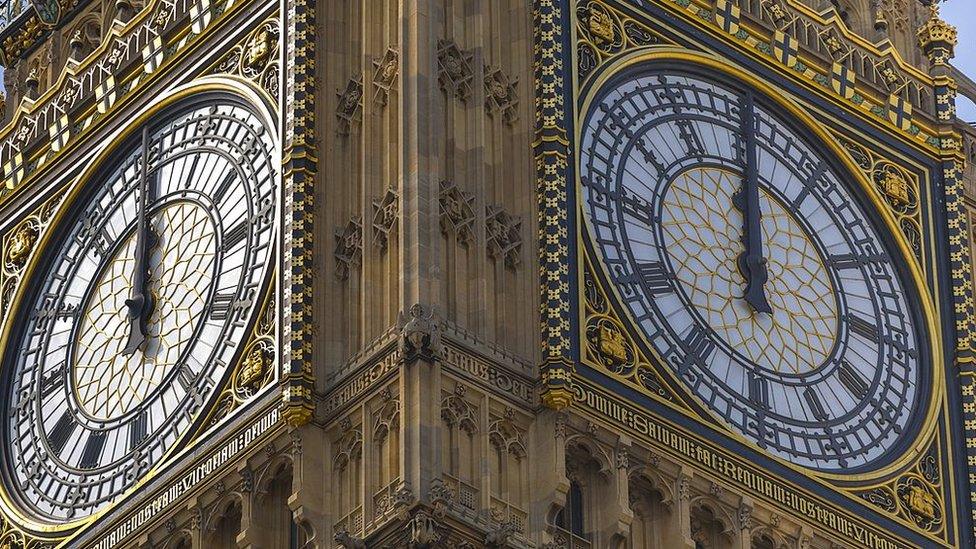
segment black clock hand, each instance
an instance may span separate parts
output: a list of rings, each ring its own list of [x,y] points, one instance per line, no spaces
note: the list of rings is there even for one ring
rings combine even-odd
[[[742,241],[746,249],[737,259],[738,267],[747,282],[745,299],[756,312],[773,313],[764,292],[764,286],[768,278],[768,274],[763,249],[761,226],[761,212],[759,204],[759,189],[757,165],[756,123],[753,96],[747,93],[741,108],[745,141],[745,172],[740,192],[736,196],[736,205],[743,213],[744,220]]]
[[[135,265],[130,299],[125,302],[129,310],[129,336],[123,353],[130,356],[144,343],[147,334],[146,319],[147,302],[152,299],[147,290],[148,272],[148,258],[151,247],[148,241],[151,237],[147,217],[149,185],[148,166],[148,130],[144,127],[142,139],[142,159],[138,208],[137,241],[135,253]]]

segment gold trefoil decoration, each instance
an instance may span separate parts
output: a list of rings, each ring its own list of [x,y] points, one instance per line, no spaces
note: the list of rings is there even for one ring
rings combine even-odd
[[[252,388],[260,385],[260,382],[269,368],[270,362],[263,345],[252,345],[245,354],[245,358],[237,377],[237,385],[240,387],[248,387]]]
[[[881,171],[879,185],[887,198],[899,204],[903,205],[909,203],[908,184],[905,176],[895,169],[889,167]]]
[[[33,248],[38,236],[37,229],[37,225],[35,221],[29,219],[18,227],[8,242],[4,258],[6,267],[18,269],[22,267]]]
[[[624,336],[617,327],[611,324],[604,324],[599,326],[599,335],[598,333],[599,348],[602,354],[607,357],[613,362],[622,363],[628,360],[629,356],[628,350]]]
[[[576,13],[578,42],[577,43],[577,65],[580,82],[585,81],[587,76],[598,66],[613,56],[630,49],[661,43],[662,39],[648,27],[605,4],[597,0],[583,0],[577,4]]]
[[[920,486],[916,485],[908,485],[902,495],[903,502],[914,512],[926,520],[930,521],[936,518],[935,498],[927,490]]]
[[[234,74],[242,76],[251,80],[259,85],[273,97],[277,97],[278,92],[279,68],[276,55],[279,45],[279,25],[276,17],[265,21],[249,34],[247,38],[233,47],[225,56],[212,67],[211,72],[221,74]]]
[[[921,214],[919,194],[920,190],[918,176],[908,171],[864,146],[838,136],[838,140],[867,179],[871,181],[892,214],[920,265],[924,267],[921,243]]]
[[[598,365],[613,374],[636,384],[656,397],[670,401],[674,398],[659,375],[642,355],[611,307],[602,288],[587,267],[584,278],[585,309],[586,313],[584,346],[586,355],[590,362]]]
[[[250,40],[246,53],[243,67],[253,69],[262,67],[270,52],[269,30],[261,27],[257,32]]]
[[[600,4],[595,4],[589,9],[588,26],[589,31],[597,42],[613,43],[617,34],[615,24],[609,13]]]
[[[208,423],[214,425],[235,410],[276,379],[275,365],[276,361],[275,330],[277,309],[273,291],[266,297],[264,306],[247,344],[241,359],[234,372],[227,387],[221,392]]]
[[[0,240],[0,319],[6,313],[12,302],[25,268],[36,247],[41,236],[48,226],[63,197],[63,193],[59,193],[37,209]]]
[[[935,438],[927,451],[913,467],[896,478],[876,487],[857,493],[861,498],[878,508],[906,521],[923,531],[942,536],[945,534],[944,506],[942,496],[942,474],[939,462],[939,438]]]

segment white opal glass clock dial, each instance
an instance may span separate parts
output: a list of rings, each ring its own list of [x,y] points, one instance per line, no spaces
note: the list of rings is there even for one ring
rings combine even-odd
[[[231,96],[203,92],[190,101],[170,107],[125,141],[83,187],[54,232],[31,276],[32,286],[20,303],[19,320],[5,354],[4,472],[16,503],[31,517],[54,525],[94,514],[124,493],[184,440],[220,388],[252,326],[259,298],[269,282],[275,234],[275,204],[278,182],[273,131],[255,111]]]
[[[619,75],[601,89],[585,117],[580,152],[583,209],[594,247],[623,308],[643,334],[643,341],[715,415],[768,451],[797,464],[826,471],[853,470],[880,462],[905,438],[922,396],[920,315],[897,266],[901,254],[888,246],[853,190],[855,184],[799,130],[778,115],[769,102],[751,90],[705,74],[647,67]],[[759,299],[746,300],[749,287],[761,289]]]

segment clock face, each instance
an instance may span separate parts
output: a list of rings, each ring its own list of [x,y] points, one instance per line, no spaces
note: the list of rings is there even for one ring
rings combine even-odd
[[[277,173],[273,161],[273,133],[255,112],[233,99],[215,94],[206,101],[171,109],[161,124],[151,125],[115,155],[116,163],[89,182],[61,224],[30,279],[33,288],[21,303],[22,315],[6,352],[4,369],[10,372],[4,402],[4,473],[18,503],[32,516],[51,524],[79,519],[98,511],[134,484],[185,436],[218,389],[249,331],[259,297],[268,280],[273,250]]]
[[[644,70],[627,73],[608,84],[590,108],[582,134],[580,161],[583,207],[595,247],[624,307],[643,334],[643,341],[709,409],[763,448],[794,463],[828,472],[866,467],[884,458],[909,430],[924,387],[920,372],[921,318],[895,264],[906,259],[888,247],[850,189],[856,185],[752,91],[692,72]]]

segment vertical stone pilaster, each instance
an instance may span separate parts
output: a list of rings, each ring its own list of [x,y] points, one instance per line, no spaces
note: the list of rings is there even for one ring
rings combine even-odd
[[[260,538],[259,532],[262,528],[262,520],[260,516],[255,516],[257,511],[255,507],[254,494],[250,493],[241,498],[241,510],[240,529],[236,539],[238,549],[252,549],[260,546],[255,541]]]
[[[629,488],[629,479],[631,448],[632,441],[626,436],[621,438],[615,453],[615,475],[613,481],[613,487],[616,498],[613,503],[611,513],[616,519],[611,526],[613,539],[627,539],[630,534],[631,525],[634,519],[634,514],[630,507]]]
[[[740,549],[751,549],[752,545],[752,538],[751,534],[753,525],[753,520],[752,515],[754,507],[754,502],[750,496],[743,496],[738,509],[736,519],[736,527],[737,531],[736,536],[737,547]]]
[[[332,532],[328,527],[327,514],[330,508],[328,497],[331,492],[323,487],[331,488],[326,482],[327,472],[331,470],[330,454],[325,433],[315,425],[309,424],[295,431],[292,435],[300,437],[301,451],[294,456],[292,475],[292,492],[287,503],[292,512],[295,523],[308,532],[311,539],[307,540],[310,547],[328,547],[332,542],[331,536]]]
[[[283,29],[281,104],[284,115],[282,134],[282,225],[280,281],[282,319],[280,323],[282,346],[281,359],[283,394],[283,416],[293,426],[303,425],[310,420],[314,411],[313,393],[315,383],[312,359],[312,280],[314,177],[317,170],[317,159],[315,155],[315,84],[315,4],[307,0],[281,0],[280,9]]]
[[[572,87],[572,66],[565,61],[571,58],[569,17],[570,3],[562,0],[535,0],[533,12],[535,34],[534,61],[536,97],[536,112],[534,149],[539,207],[541,298],[541,317],[543,348],[541,371],[544,404],[557,410],[572,404],[572,373],[575,363],[574,340],[576,321],[571,312],[571,298],[575,284],[571,271],[575,270],[575,250],[571,249],[569,235],[575,232],[572,184],[572,157],[569,138],[572,107],[568,92]]]
[[[685,466],[681,466],[675,480],[674,490],[675,496],[674,511],[672,516],[678,530],[681,547],[692,549],[696,547],[691,535],[691,483],[693,471],[690,467]]]
[[[960,393],[952,397],[962,405],[962,427],[965,434],[965,449],[967,477],[961,493],[969,493],[968,510],[969,528],[961,527],[965,539],[976,537],[976,470],[976,343],[976,307],[974,301],[971,230],[969,226],[964,198],[965,159],[962,153],[962,136],[951,126],[955,112],[956,84],[950,76],[951,69],[949,62],[953,56],[957,38],[956,29],[940,19],[937,2],[930,5],[930,17],[917,31],[920,46],[930,62],[929,71],[934,80],[935,111],[939,122],[939,142],[941,150],[942,187],[945,201],[947,250],[951,280],[953,312],[956,344],[952,364],[946,365],[950,383],[958,380]]]
[[[433,479],[440,476],[439,379],[437,360],[439,353],[439,310],[443,311],[439,290],[441,282],[439,216],[439,183],[442,178],[443,117],[436,75],[436,44],[444,17],[442,5],[421,0],[406,0],[400,4],[399,31],[401,74],[401,92],[398,96],[401,181],[399,185],[401,212],[400,250],[401,348],[402,356],[400,396],[403,409],[400,463],[400,475],[412,501],[425,501]]]

